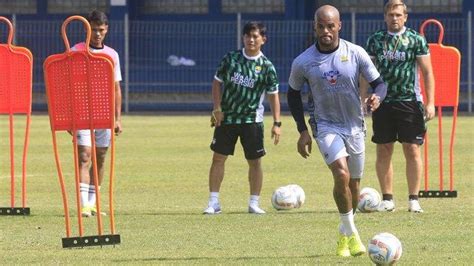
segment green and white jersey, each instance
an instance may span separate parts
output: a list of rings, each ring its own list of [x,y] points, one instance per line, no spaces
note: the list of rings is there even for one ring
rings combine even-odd
[[[404,27],[399,33],[392,33],[385,30],[381,30],[376,32],[368,38],[366,49],[368,53],[374,61],[377,68],[381,74],[388,87],[387,95],[383,102],[412,101],[422,101],[421,89],[416,58],[421,56],[425,56],[429,55],[429,48],[425,38],[415,31],[409,28]]]
[[[221,107],[224,114],[224,124],[239,124],[259,122],[263,121],[264,106],[262,105],[265,95],[265,91],[268,95],[278,93],[278,80],[275,68],[270,60],[261,53],[257,56],[251,57],[245,54],[244,49],[230,52],[224,56],[215,74],[214,78],[223,84],[223,92],[221,102]]]

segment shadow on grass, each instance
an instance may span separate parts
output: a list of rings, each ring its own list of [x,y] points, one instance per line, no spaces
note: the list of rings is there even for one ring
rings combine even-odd
[[[112,261],[120,263],[135,262],[140,262],[138,261],[147,262],[154,262],[165,261],[170,262],[177,261],[175,262],[184,261],[215,261],[211,263],[218,263],[223,260],[232,260],[237,262],[240,261],[261,260],[270,259],[304,259],[319,258],[324,256],[322,255],[310,255],[306,256],[294,256],[258,257],[254,256],[238,257],[218,257],[220,258],[212,257],[185,257],[181,258],[169,257],[145,258],[141,259],[134,258],[115,260]]]
[[[221,214],[211,215],[206,215],[201,212],[144,212],[140,213],[136,212],[125,212],[115,213],[115,216],[134,216],[138,215],[149,216],[178,216],[183,215],[187,216],[191,215],[200,216],[206,216],[210,217],[224,215],[249,215],[248,212],[242,211],[234,211],[230,212],[222,212]],[[338,213],[338,210],[326,210],[324,211],[318,210],[296,211],[286,210],[274,212],[268,212],[264,215],[254,214],[250,214],[251,215],[259,216],[274,215],[290,215],[311,214],[325,213],[329,214],[334,213]]]
[[[268,212],[264,215],[254,214],[250,214],[245,211],[240,211],[222,212],[221,214],[211,215],[206,215],[201,212],[144,212],[115,212],[115,217],[126,216],[189,216],[197,216],[216,217],[224,215],[247,215],[260,216],[287,215],[317,214],[336,214],[339,212],[336,210],[312,210],[300,211],[284,210],[273,212]],[[47,214],[32,214],[23,216],[19,215],[18,217],[32,217],[30,218],[39,217],[56,217],[65,218],[64,214]],[[77,214],[74,210],[74,212],[70,212],[70,218],[77,218]],[[109,216],[103,216],[106,218]],[[86,217],[82,218],[86,220]]]

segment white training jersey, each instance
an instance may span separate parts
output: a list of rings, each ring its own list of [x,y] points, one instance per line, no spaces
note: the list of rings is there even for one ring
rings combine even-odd
[[[104,45],[104,47],[99,49],[95,48],[89,47],[89,51],[92,53],[103,53],[111,57],[113,61],[114,67],[114,81],[117,82],[121,81],[122,79],[120,65],[119,56],[117,52],[112,48],[108,46]],[[84,42],[82,42],[75,45],[70,49],[73,51],[84,51],[86,46]]]
[[[309,109],[311,118],[315,120],[318,128],[327,127],[333,128],[338,132],[349,135],[365,131],[363,111],[361,104],[359,88],[359,75],[361,74],[369,83],[380,77],[380,75],[366,51],[361,47],[344,40],[340,38],[338,49],[330,53],[321,53],[314,44],[293,60],[293,62],[289,79],[289,86],[295,90],[301,90],[306,82],[311,88]]]

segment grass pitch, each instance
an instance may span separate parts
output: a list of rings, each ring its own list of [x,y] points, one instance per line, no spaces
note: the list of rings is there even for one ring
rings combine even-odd
[[[221,194],[223,215],[205,216],[201,214],[208,201],[208,173],[212,154],[208,147],[212,136],[208,116],[123,116],[124,133],[116,140],[116,169],[115,196],[116,228],[122,239],[121,245],[75,249],[62,249],[60,239],[66,235],[60,189],[54,161],[48,117],[44,115],[33,115],[28,162],[28,204],[32,214],[27,217],[0,216],[0,263],[5,264],[227,264],[370,264],[369,257],[339,258],[334,255],[339,218],[332,196],[332,178],[315,144],[311,158],[305,160],[296,153],[297,132],[291,117],[283,116],[281,144],[274,146],[270,138],[271,120],[267,116],[265,142],[268,154],[263,159],[264,183],[260,204],[268,213],[260,216],[247,214],[248,189],[247,168],[240,145],[236,150],[236,154],[228,159]],[[391,213],[356,214],[356,224],[365,243],[377,233],[386,231],[395,234],[402,242],[403,252],[399,265],[467,265],[472,263],[474,242],[473,149],[473,117],[459,117],[455,142],[455,188],[458,192],[458,199],[420,199],[426,213],[414,214],[407,212],[407,190],[404,160],[400,145],[396,147],[394,159],[396,212]],[[271,206],[270,198],[274,188],[290,183],[298,183],[306,191],[306,203],[301,209],[288,211],[275,211]],[[9,167],[8,118],[3,116],[0,122],[0,163],[0,206],[9,206]],[[72,151],[71,138],[65,132],[58,133],[63,166],[70,193],[73,231],[77,234],[73,192]],[[437,189],[438,175],[437,120],[429,122],[430,140],[431,189]],[[361,184],[379,189],[374,170],[375,146],[370,141],[370,118],[368,128],[365,176]],[[16,140],[17,178],[21,177],[20,165],[24,118],[15,118],[15,131],[20,138]],[[85,219],[86,235],[96,235],[96,219]],[[451,117],[444,119],[445,151],[448,150]],[[108,206],[105,196],[108,189],[103,185],[104,208]],[[448,159],[446,154],[444,168],[448,179]]]

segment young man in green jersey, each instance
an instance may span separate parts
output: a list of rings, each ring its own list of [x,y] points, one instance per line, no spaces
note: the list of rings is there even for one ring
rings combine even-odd
[[[276,72],[272,62],[263,55],[261,48],[266,41],[266,28],[261,22],[248,22],[243,29],[243,35],[244,49],[230,52],[224,56],[215,74],[212,86],[212,96],[214,109],[212,112],[211,125],[215,127],[211,148],[214,152],[209,175],[209,189],[210,193],[208,205],[203,214],[217,214],[221,212],[221,207],[219,201],[219,193],[224,174],[225,162],[229,154],[233,155],[237,139],[240,138],[249,167],[248,177],[250,188],[250,195],[248,213],[265,214],[264,210],[259,207],[259,196],[261,191],[263,178],[261,159],[265,154],[264,143],[263,116],[264,109],[263,102],[265,93],[267,94],[273,117],[273,126],[271,130],[271,136],[274,140],[275,145],[279,143],[281,121],[280,120],[280,107],[278,91],[278,81]]]
[[[372,114],[374,134],[372,140],[376,145],[376,170],[383,196],[383,200],[378,211],[393,211],[395,207],[393,200],[393,168],[391,160],[395,141],[401,141],[406,162],[406,172],[409,196],[409,211],[419,213],[423,212],[418,200],[418,196],[422,174],[422,163],[420,147],[423,143],[426,130],[425,122],[434,117],[434,79],[428,45],[424,37],[412,29],[404,27],[407,20],[407,6],[400,0],[391,0],[386,3],[384,10],[384,17],[387,29],[378,31],[369,37],[366,48],[368,52],[388,86],[387,95],[380,107]],[[423,99],[419,82],[418,66],[421,70],[425,85],[426,101],[423,106]]]

